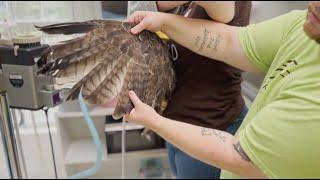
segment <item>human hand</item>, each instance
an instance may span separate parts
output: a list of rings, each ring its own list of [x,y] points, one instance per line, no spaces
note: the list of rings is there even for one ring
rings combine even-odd
[[[132,15],[128,17],[127,22],[132,23],[137,25],[131,29],[131,33],[136,34],[137,34],[144,30],[148,30],[154,32],[161,31],[162,27],[163,26],[166,14],[164,13],[157,12],[143,11],[137,11],[132,14]]]
[[[156,121],[160,116],[154,109],[146,104],[143,103],[136,94],[132,91],[130,91],[129,94],[129,96],[131,100],[134,105],[134,107],[129,114],[125,115],[124,118],[126,120],[133,123],[140,124],[146,127],[151,128],[152,125],[154,121]]]

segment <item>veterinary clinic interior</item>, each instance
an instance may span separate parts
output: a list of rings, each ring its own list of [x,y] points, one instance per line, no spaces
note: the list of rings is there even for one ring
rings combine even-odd
[[[320,1],[0,1],[0,179],[150,179],[291,178],[320,178],[320,135]]]

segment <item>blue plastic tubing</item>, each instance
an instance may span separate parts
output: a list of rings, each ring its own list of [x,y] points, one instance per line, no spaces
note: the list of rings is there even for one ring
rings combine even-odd
[[[88,109],[83,98],[82,91],[82,87],[78,96],[80,107],[84,116],[84,118],[90,131],[92,137],[96,147],[96,161],[94,165],[90,168],[69,177],[69,179],[80,179],[89,177],[95,175],[100,169],[102,165],[102,158],[103,156],[102,147],[99,136],[98,132],[94,124],[92,119],[89,114]]]

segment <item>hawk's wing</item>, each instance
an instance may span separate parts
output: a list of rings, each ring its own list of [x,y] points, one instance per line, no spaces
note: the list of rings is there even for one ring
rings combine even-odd
[[[40,27],[40,29],[47,33],[71,34],[76,33],[87,33],[84,37],[73,39],[52,47],[43,53],[40,72],[52,74],[57,78],[73,78],[76,83],[71,90],[68,99],[72,100],[77,97],[81,87],[83,87],[83,94],[85,99],[92,104],[103,104],[111,100],[119,93],[119,99],[114,114],[117,120],[132,109],[132,105],[128,97],[128,90],[134,90],[143,101],[161,111],[161,102],[167,100],[174,88],[175,77],[169,56],[168,47],[152,32],[144,31],[137,36],[133,36],[129,31],[132,25],[116,21],[106,20],[97,20],[80,23],[69,23]]]

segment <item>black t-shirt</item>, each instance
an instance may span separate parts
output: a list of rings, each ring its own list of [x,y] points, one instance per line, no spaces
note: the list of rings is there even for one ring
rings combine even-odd
[[[244,106],[244,101],[241,95],[241,81],[242,83],[241,71],[224,63],[201,56],[175,43],[179,56],[178,60],[174,62],[178,80],[176,88],[164,114],[168,118],[196,125],[219,129],[224,129],[230,125],[241,113]],[[249,20],[251,8],[251,1],[240,1],[235,3],[235,18],[228,24],[236,26],[245,26],[249,24]],[[190,5],[188,7],[182,8],[184,13],[189,8],[190,12],[188,17],[206,19],[211,19],[206,13],[204,9],[194,4]]]

